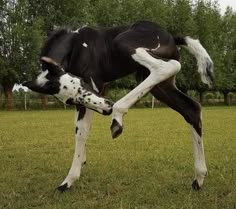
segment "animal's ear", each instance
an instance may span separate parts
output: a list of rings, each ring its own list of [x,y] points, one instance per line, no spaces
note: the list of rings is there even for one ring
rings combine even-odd
[[[63,73],[64,71],[64,70],[57,62],[52,59],[48,57],[44,57],[46,56],[42,57],[41,56],[41,61],[44,66],[45,64],[45,70],[48,70],[51,75],[59,75]]]

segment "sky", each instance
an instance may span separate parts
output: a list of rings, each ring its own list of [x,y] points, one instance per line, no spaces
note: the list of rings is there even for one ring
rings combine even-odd
[[[232,7],[235,12],[236,10],[236,0],[218,0],[218,1],[220,5],[222,15],[223,14],[224,14],[226,7],[228,6]]]

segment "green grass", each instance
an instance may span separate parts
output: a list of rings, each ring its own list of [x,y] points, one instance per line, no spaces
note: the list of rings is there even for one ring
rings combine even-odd
[[[123,121],[125,125],[123,134],[115,141],[111,139],[109,127],[111,118],[94,114],[92,129],[87,144],[87,164],[83,169],[81,177],[69,191],[63,194],[58,193],[54,189],[60,184],[67,173],[72,160],[74,149],[74,130],[73,123],[74,111],[0,112],[0,208],[11,209],[30,209],[34,208],[47,209],[188,209],[236,209],[236,107],[230,107],[203,108],[203,131],[206,157],[209,174],[201,191],[195,193],[191,189],[192,179],[194,175],[193,166],[192,147],[188,127],[180,115],[167,108],[152,109],[131,109]]]

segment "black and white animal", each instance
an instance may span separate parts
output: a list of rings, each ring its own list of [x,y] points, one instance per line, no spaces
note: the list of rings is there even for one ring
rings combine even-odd
[[[56,32],[48,38],[41,51],[42,71],[34,81],[26,82],[24,85],[37,92],[53,95],[66,104],[76,104],[75,123],[75,151],[73,161],[71,167],[67,176],[58,188],[60,191],[64,191],[72,186],[75,180],[79,179],[82,165],[86,162],[86,152],[85,148],[86,140],[90,129],[92,109],[102,114],[107,115],[112,114],[111,132],[113,139],[121,134],[123,129],[123,116],[127,113],[129,108],[143,96],[149,92],[159,100],[182,115],[189,125],[192,135],[194,158],[195,177],[191,187],[196,190],[200,189],[207,174],[202,137],[202,127],[201,108],[200,104],[178,90],[175,84],[175,77],[182,67],[179,61],[179,51],[178,47],[182,46],[195,56],[198,64],[198,68],[202,81],[210,86],[213,79],[213,63],[210,57],[199,41],[189,37],[173,36],[158,25],[154,23],[146,21],[139,21],[132,25],[107,28],[98,28],[84,27],[74,31],[64,29]],[[132,73],[138,73],[142,78],[142,82],[125,96],[113,104],[101,96],[105,84]]]

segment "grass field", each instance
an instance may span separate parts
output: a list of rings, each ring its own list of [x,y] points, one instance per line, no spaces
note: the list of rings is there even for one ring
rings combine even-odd
[[[132,109],[125,117],[125,128],[122,136],[115,141],[111,139],[109,127],[111,118],[94,114],[92,129],[87,144],[87,164],[83,169],[81,177],[68,192],[61,194],[54,190],[67,174],[72,160],[74,149],[74,111],[0,112],[0,208],[11,209],[31,209],[35,208],[46,209],[236,209],[236,107],[203,108],[203,131],[206,157],[209,174],[202,189],[198,192],[192,191],[191,185],[194,172],[193,167],[192,147],[188,127],[180,115],[167,108],[152,109]]]

